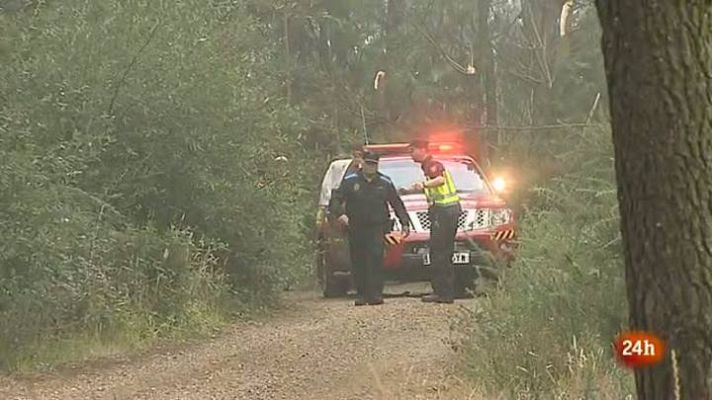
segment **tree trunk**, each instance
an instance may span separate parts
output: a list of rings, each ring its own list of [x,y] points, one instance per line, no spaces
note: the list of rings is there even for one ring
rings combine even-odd
[[[395,111],[397,103],[403,100],[397,98],[392,85],[387,84],[390,78],[398,76],[397,70],[396,49],[396,40],[403,20],[405,3],[404,0],[387,0],[385,32],[385,54],[384,63],[386,75],[378,94],[379,98],[379,103],[382,107],[381,114],[389,123],[393,122],[397,113]]]
[[[556,101],[552,87],[556,79],[553,69],[555,62],[559,31],[557,21],[561,13],[561,7],[565,0],[531,0],[522,3],[524,8],[524,16],[523,21],[527,39],[531,47],[531,65],[537,72],[536,77],[542,82],[532,85],[533,100],[531,112],[531,118],[534,124],[550,124],[556,122],[556,117],[553,111],[553,102]]]
[[[712,4],[699,1],[680,2],[667,0],[632,1],[596,0],[603,31],[602,44],[608,81],[625,260],[630,320],[632,327],[652,331],[668,341],[668,348],[676,353],[677,367],[673,365],[671,354],[659,366],[635,371],[638,399],[671,399],[712,400]]]
[[[403,19],[405,5],[404,0],[387,0],[387,7],[386,36],[386,40],[387,52],[393,50],[393,42],[392,40],[402,23]]]
[[[479,62],[484,85],[485,110],[486,114],[486,123],[488,127],[485,137],[477,137],[477,140],[480,145],[480,155],[481,160],[489,159],[494,156],[494,151],[488,147],[493,143],[500,144],[499,136],[499,132],[491,128],[498,125],[497,94],[497,86],[495,68],[495,56],[489,28],[489,19],[492,0],[479,0],[478,15],[478,32]]]
[[[287,104],[291,105],[292,93],[291,61],[290,41],[289,28],[289,14],[285,11],[283,16],[284,44],[285,74],[286,98]]]
[[[487,124],[491,126],[497,125],[497,111],[496,86],[495,63],[493,46],[491,40],[488,20],[490,15],[492,0],[480,0],[478,14],[479,18],[478,23],[478,42],[480,46],[480,63],[484,80],[484,86]]]

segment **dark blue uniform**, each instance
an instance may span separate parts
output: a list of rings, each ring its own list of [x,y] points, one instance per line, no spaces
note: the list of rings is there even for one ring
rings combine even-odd
[[[330,200],[329,209],[331,218],[336,219],[345,213],[349,219],[349,240],[352,263],[351,269],[359,298],[372,302],[381,300],[384,283],[382,273],[384,249],[384,234],[391,231],[391,223],[388,207],[389,203],[403,226],[410,226],[410,220],[403,204],[390,178],[379,172],[370,182],[362,171],[346,175],[339,188],[334,191]],[[345,212],[342,207],[345,202]]]

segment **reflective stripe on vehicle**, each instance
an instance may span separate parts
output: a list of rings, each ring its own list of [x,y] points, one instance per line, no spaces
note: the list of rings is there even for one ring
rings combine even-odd
[[[495,240],[504,240],[513,239],[515,236],[515,231],[513,230],[503,230],[505,231],[500,231],[496,232],[492,235],[492,239]]]

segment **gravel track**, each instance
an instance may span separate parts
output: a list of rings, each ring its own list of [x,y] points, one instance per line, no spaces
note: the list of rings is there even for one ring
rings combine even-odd
[[[391,400],[406,399],[471,399],[467,385],[456,377],[455,348],[458,339],[451,331],[451,323],[463,315],[463,308],[472,309],[475,300],[458,300],[455,305],[424,304],[412,297],[387,298],[385,305],[356,307],[347,299],[324,300],[316,292],[297,292],[287,295],[290,305],[265,322],[239,323],[232,326],[220,337],[194,345],[147,354],[135,360],[114,362],[80,371],[29,378],[0,378],[0,400],[70,400],[91,399],[124,400],[133,399],[178,400],[239,399],[254,400],[303,399],[324,400],[369,399]],[[402,286],[389,288],[390,292],[404,290]]]

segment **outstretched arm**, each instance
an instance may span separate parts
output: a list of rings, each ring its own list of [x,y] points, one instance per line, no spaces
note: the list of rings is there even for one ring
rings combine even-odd
[[[408,188],[401,188],[398,192],[402,195],[410,194],[415,193],[421,193],[426,188],[430,188],[437,187],[445,183],[445,179],[442,175],[434,178],[425,180],[421,182],[416,182]]]
[[[412,185],[408,187],[402,187],[397,190],[397,193],[401,195],[415,194],[416,193],[422,192],[422,189],[416,189],[414,185]]]
[[[445,183],[445,178],[442,176],[438,176],[432,179],[429,179],[423,182],[423,186],[427,188],[437,187]]]
[[[433,162],[427,172],[425,181],[420,182],[416,182],[409,187],[405,188],[401,188],[398,192],[403,195],[407,194],[418,193],[422,192],[426,188],[433,188],[442,185],[446,182],[444,176],[444,167],[441,163],[437,162]]]

